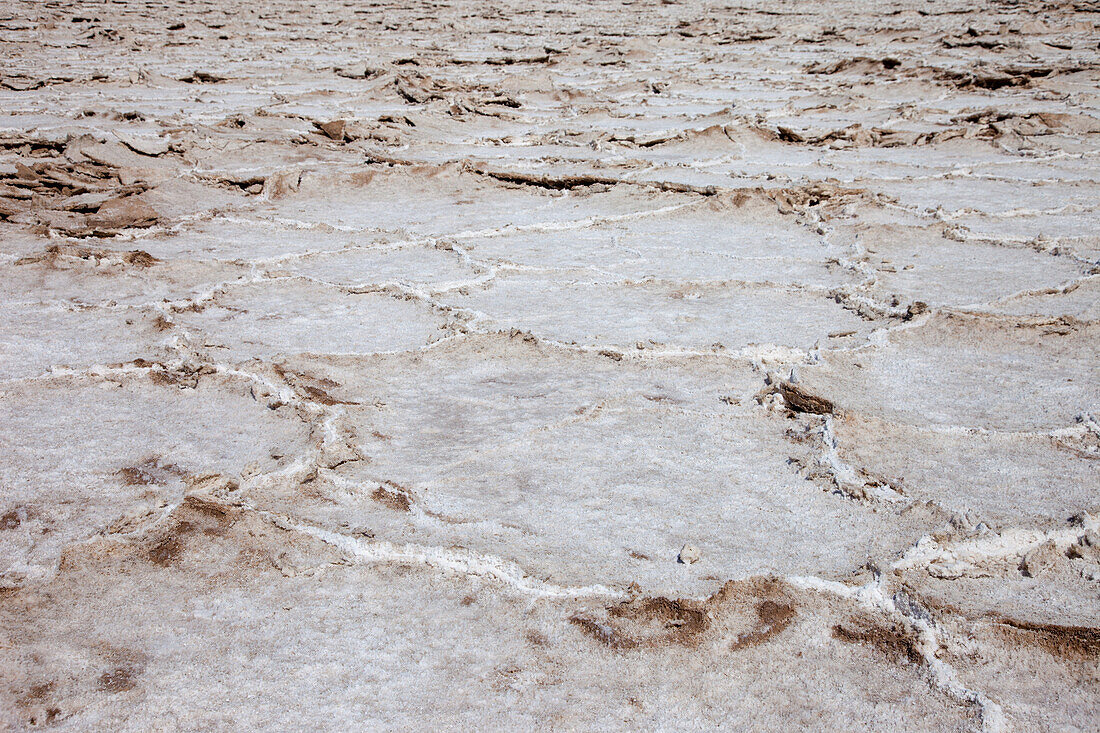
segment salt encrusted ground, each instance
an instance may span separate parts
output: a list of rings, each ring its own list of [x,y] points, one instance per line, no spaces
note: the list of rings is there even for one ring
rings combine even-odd
[[[0,13],[0,726],[84,730],[846,729],[1093,730],[1100,728],[1100,87],[1100,6],[1093,2],[574,2],[181,2],[15,2]],[[676,562],[685,543],[702,559]]]

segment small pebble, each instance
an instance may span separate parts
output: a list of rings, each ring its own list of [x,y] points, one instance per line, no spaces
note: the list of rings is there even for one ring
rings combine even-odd
[[[692,564],[701,560],[702,555],[700,550],[696,546],[689,544],[685,544],[680,551],[677,560],[678,563],[685,564]]]

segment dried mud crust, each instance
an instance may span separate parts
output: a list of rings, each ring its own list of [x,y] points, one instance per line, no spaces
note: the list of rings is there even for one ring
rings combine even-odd
[[[1005,629],[1006,635],[1015,637],[1018,642],[1036,644],[1053,655],[1069,660],[1094,662],[1100,658],[1100,629],[1092,627],[1068,626],[1053,624],[1043,624],[1006,618],[998,619],[996,623]]]
[[[467,0],[350,5],[277,1],[269,4],[34,3],[0,22],[0,517],[0,727],[149,728],[296,727],[634,729],[723,728],[1083,729],[1099,718],[1100,446],[1098,156],[1097,5],[862,3],[545,2],[498,8]]]

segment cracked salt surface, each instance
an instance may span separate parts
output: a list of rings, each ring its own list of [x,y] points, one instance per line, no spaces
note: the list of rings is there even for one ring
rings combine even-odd
[[[942,5],[829,3],[540,4],[503,10],[459,0],[436,7],[389,1],[370,9],[280,1],[244,7],[70,2],[23,8],[0,22],[0,376],[0,727],[91,729],[381,728],[1090,730],[1099,716],[1100,453],[1098,343],[1096,8]]]

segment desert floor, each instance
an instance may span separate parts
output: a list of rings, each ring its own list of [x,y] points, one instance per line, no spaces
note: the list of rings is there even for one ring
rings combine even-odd
[[[1096,730],[1100,728],[1100,8],[1098,2],[483,1],[21,2],[0,11],[0,728],[85,730]]]

